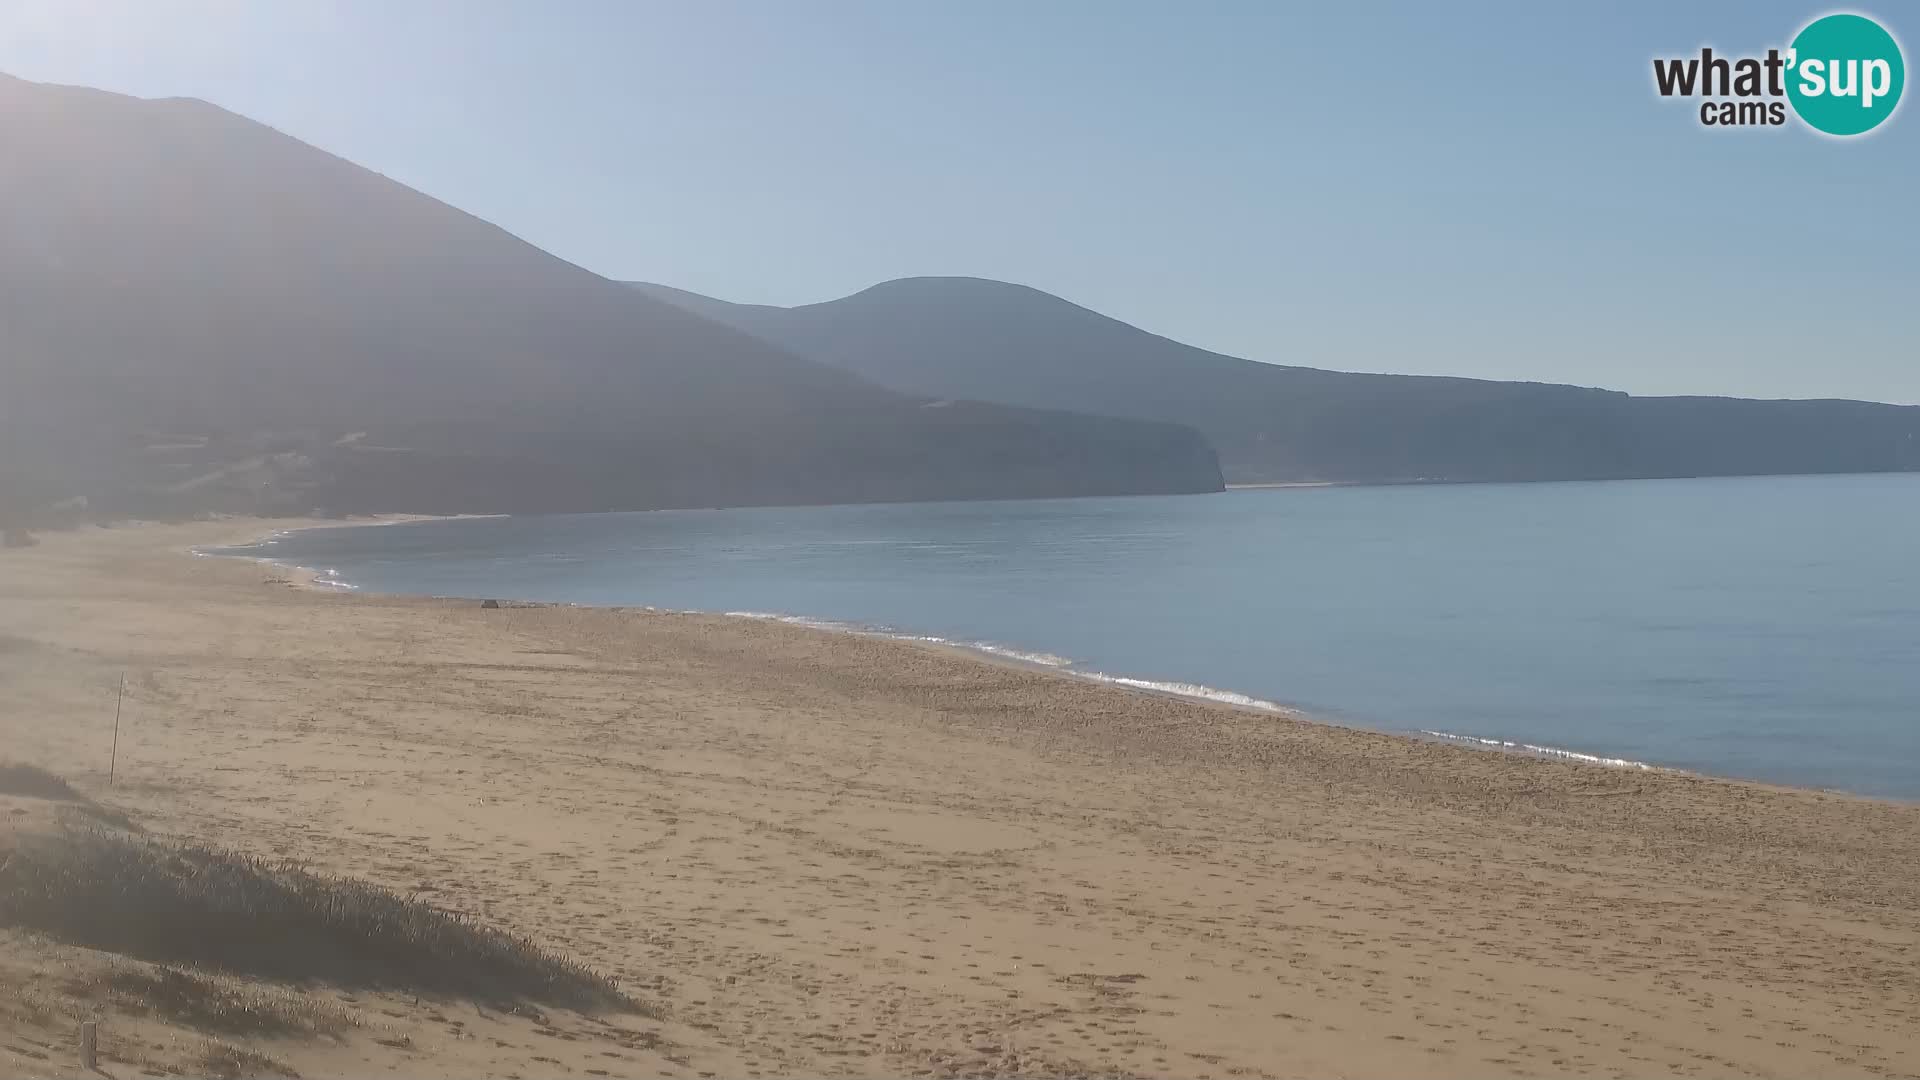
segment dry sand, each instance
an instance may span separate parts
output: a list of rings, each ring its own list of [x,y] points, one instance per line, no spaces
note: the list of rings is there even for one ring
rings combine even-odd
[[[614,975],[664,1015],[616,1036],[584,1017],[504,1018],[455,1003],[336,994],[364,1023],[341,1044],[278,1042],[266,1050],[306,1074],[1055,1075],[1478,1077],[1510,1075],[1915,1076],[1920,1058],[1920,807],[1714,779],[1515,758],[1105,687],[930,647],[729,618],[387,598],[299,589],[262,565],[181,554],[267,527],[230,522],[52,534],[37,548],[0,554],[0,755],[47,765],[150,828],[370,878],[541,939]],[[14,989],[77,956],[13,935],[0,953]],[[0,1037],[0,1072],[57,1071],[43,1032]],[[131,672],[117,789],[104,787],[115,683]],[[104,1041],[171,1038],[109,1017]]]

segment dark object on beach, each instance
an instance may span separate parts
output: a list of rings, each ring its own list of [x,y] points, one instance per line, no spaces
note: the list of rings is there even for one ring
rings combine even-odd
[[[0,545],[9,548],[23,548],[32,546],[37,542],[25,529],[17,528],[7,528],[0,531]]]
[[[487,599],[482,601],[480,606],[484,609],[497,609],[502,606],[496,599]]]

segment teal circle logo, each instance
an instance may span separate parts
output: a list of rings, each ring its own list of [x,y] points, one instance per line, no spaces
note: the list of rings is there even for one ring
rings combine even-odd
[[[1788,77],[1787,94],[1795,113],[1811,127],[1826,134],[1843,137],[1864,134],[1881,124],[1896,110],[1904,85],[1904,60],[1897,41],[1878,22],[1860,15],[1846,13],[1823,16],[1804,27],[1792,41],[1787,58]]]

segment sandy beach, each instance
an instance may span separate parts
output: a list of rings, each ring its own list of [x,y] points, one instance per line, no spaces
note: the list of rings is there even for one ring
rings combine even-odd
[[[0,757],[43,765],[147,829],[364,878],[537,939],[610,975],[659,1014],[642,1019],[500,1015],[453,1002],[306,987],[354,1014],[354,1030],[335,1040],[265,1040],[260,1051],[303,1075],[1052,1076],[1345,1077],[1920,1076],[1920,806],[1741,782],[1513,757],[1110,687],[941,648],[736,618],[385,597],[307,588],[272,566],[188,553],[303,523],[230,521],[47,534],[36,547],[0,553]],[[64,1033],[0,1003],[0,1074],[80,1075],[47,1047]],[[0,929],[0,993],[18,996],[87,958],[74,949]],[[117,1061],[163,1060],[185,1033],[150,1019],[108,1016],[102,1042]],[[106,786],[117,685],[128,676],[115,787]]]

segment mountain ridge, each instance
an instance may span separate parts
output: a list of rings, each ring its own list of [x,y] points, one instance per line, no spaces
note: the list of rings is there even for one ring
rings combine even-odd
[[[1920,469],[1920,407],[1835,399],[1750,399],[1714,396],[1639,397],[1603,388],[1445,376],[1356,373],[1252,361],[1186,345],[1028,286],[977,278],[913,277],[880,283],[838,299],[788,308],[736,304],[649,283],[631,283],[636,289],[903,392],[955,395],[1033,407],[1063,407],[1192,425],[1216,444],[1228,482],[1385,482],[1592,479]]]
[[[1196,432],[1162,424],[980,403],[941,409],[658,300],[635,305],[635,292],[523,241],[503,228],[279,131],[195,98],[148,99],[0,78],[0,267],[0,507],[85,496],[128,512],[190,512],[204,509],[519,512],[818,502],[1210,491],[1221,485],[1212,450]]]

